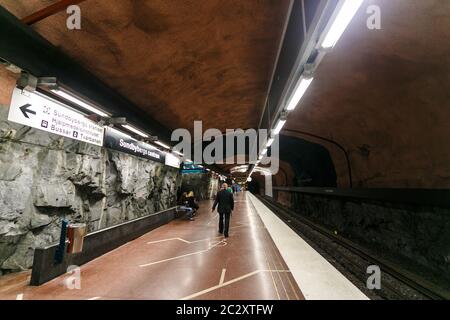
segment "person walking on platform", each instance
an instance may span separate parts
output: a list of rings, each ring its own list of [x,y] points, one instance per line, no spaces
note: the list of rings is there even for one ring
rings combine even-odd
[[[224,235],[227,239],[229,235],[229,227],[231,214],[234,209],[234,201],[233,194],[228,191],[228,187],[227,183],[224,183],[221,190],[217,193],[215,201],[213,205],[212,210],[213,211],[217,208],[219,215],[219,233]]]

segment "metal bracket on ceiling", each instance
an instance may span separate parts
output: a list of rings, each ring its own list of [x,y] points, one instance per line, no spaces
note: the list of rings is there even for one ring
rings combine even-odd
[[[22,72],[22,69],[19,67],[15,65],[7,63],[8,64],[5,64],[7,70],[12,72],[16,74],[18,74]]]
[[[140,141],[148,143],[152,143],[156,141],[158,141],[158,136],[150,136],[147,138],[141,138]]]
[[[18,74],[22,72],[22,69],[19,67],[9,62],[8,61],[1,58],[0,59],[0,64],[4,65],[6,69],[7,70],[14,73]]]
[[[35,92],[38,85],[38,78],[26,72],[22,72],[20,77],[17,81],[17,86],[23,90],[29,92]]]
[[[28,92],[34,92],[39,87],[44,87],[49,89],[49,90],[53,89],[57,89],[58,86],[57,83],[56,77],[43,77],[39,78],[27,72],[23,71],[22,72],[20,77],[17,81],[17,86]]]
[[[120,125],[127,124],[127,120],[126,117],[108,117],[110,118],[105,118],[106,124],[109,125]]]
[[[127,119],[124,117],[101,117],[97,116],[97,117],[97,121],[99,125],[104,125],[109,127],[113,127],[115,125],[122,125],[127,123]],[[99,119],[100,117],[100,120],[98,120]]]
[[[304,65],[304,70],[302,74],[303,76],[308,78],[313,76],[314,73],[317,66],[315,63],[309,63]]]

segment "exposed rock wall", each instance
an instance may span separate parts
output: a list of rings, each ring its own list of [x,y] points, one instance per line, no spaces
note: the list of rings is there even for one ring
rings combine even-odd
[[[413,271],[421,273],[431,281],[438,283],[449,283],[450,275],[450,235],[448,231],[450,227],[450,208],[387,203],[372,200],[358,200],[342,197],[332,197],[319,195],[297,194],[286,196],[285,192],[277,191],[277,200],[285,205],[285,199],[289,197],[291,201],[289,207],[300,215],[308,218],[350,239],[375,253],[379,256],[396,262]]]
[[[219,188],[218,179],[213,177],[210,173],[190,173],[182,175],[182,181],[181,192],[188,192],[193,191],[197,200],[206,200],[213,199],[215,195]]]
[[[8,109],[0,106],[0,269],[2,273],[26,269],[32,266],[33,254],[36,247],[45,246],[58,241],[61,221],[64,217],[73,222],[86,222],[90,232],[150,214],[175,205],[177,187],[182,181],[177,169],[162,164],[65,138],[6,121]]]

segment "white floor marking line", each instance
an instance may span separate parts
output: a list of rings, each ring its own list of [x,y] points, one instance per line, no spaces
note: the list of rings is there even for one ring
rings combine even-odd
[[[290,271],[288,270],[258,270],[251,272],[223,283],[209,288],[193,294],[182,298],[179,300],[188,300],[205,294],[220,288],[224,287],[242,280],[250,277],[257,274],[265,272],[275,273],[282,272],[290,273]]]
[[[98,296],[96,297],[95,297],[87,299],[88,300],[97,300],[101,298],[102,297]]]
[[[22,294],[18,294],[16,298],[16,300],[23,300],[23,292]]]
[[[147,244],[152,244],[164,242],[170,241],[177,240],[187,243],[191,243],[190,242],[181,238],[168,238],[170,239],[165,239],[153,241],[147,242]]]
[[[189,256],[203,253],[210,250],[207,249],[205,250],[203,250],[187,254],[170,258],[154,262],[146,264],[140,265],[138,266],[142,267],[145,267],[157,264],[174,260]]]
[[[222,270],[221,276],[220,278],[219,285],[222,285],[224,282],[226,270],[225,268],[223,269]]]
[[[220,244],[226,245],[228,243],[224,240],[222,240],[212,245],[207,249],[202,250],[187,254],[183,255],[177,256],[170,258],[158,261],[152,262],[147,264],[139,265],[139,267],[145,267],[157,264],[174,260],[186,257],[193,255],[204,253],[209,251]]]
[[[218,213],[216,211],[216,213],[210,220],[207,225],[210,225],[213,221],[215,219],[218,217]]]
[[[221,236],[217,236],[217,237],[202,239],[200,240],[190,241],[180,238],[172,238],[159,240],[147,242],[147,244],[152,244],[164,242],[177,240],[189,244],[201,242],[221,238]]]

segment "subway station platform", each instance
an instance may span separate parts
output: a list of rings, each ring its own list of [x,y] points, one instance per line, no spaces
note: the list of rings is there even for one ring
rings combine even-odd
[[[218,216],[216,212],[211,212],[212,201],[202,201],[200,210],[194,221],[179,218],[82,266],[80,270],[80,288],[68,289],[67,281],[71,275],[67,274],[59,277],[39,287],[28,286],[29,273],[17,274],[11,277],[3,277],[0,292],[0,299],[31,299],[35,300],[72,299],[92,300],[109,299],[202,299],[230,299],[237,300],[256,299],[292,300],[315,299],[367,299],[363,294],[298,236],[255,197],[249,193],[241,192],[235,198],[235,209],[231,220],[230,237],[226,239],[219,235],[217,229]]]

